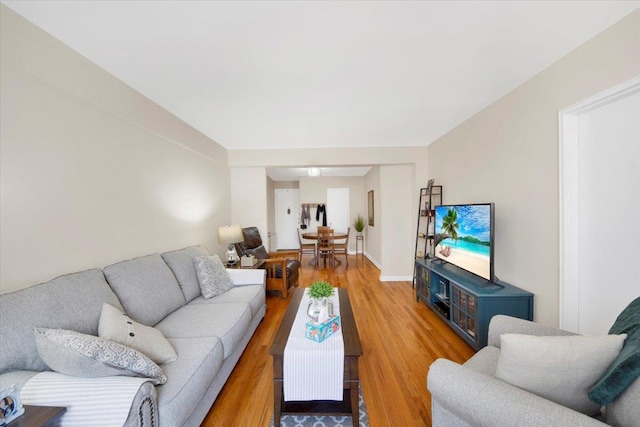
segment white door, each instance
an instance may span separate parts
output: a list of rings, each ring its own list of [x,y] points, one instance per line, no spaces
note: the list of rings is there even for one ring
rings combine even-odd
[[[346,232],[350,224],[350,211],[349,207],[350,203],[349,188],[327,188],[327,202],[326,207],[327,225],[332,228],[337,232]]]
[[[275,224],[277,236],[277,248],[271,248],[272,251],[279,249],[299,249],[299,244],[297,234],[297,230],[299,226],[299,214],[300,204],[299,189],[275,189]]]
[[[561,327],[586,335],[606,334],[618,315],[629,303],[640,295],[637,279],[640,274],[640,264],[637,259],[637,243],[640,239],[640,228],[636,226],[637,214],[640,209],[640,166],[640,122],[637,115],[640,110],[640,84],[636,84],[635,93],[626,90],[625,96],[611,96],[603,102],[594,102],[571,117],[563,118],[563,122],[572,123],[575,129],[573,141],[561,158],[565,159],[561,167],[567,176],[563,176],[562,235],[563,242],[561,272]],[[563,134],[563,150],[565,142]]]

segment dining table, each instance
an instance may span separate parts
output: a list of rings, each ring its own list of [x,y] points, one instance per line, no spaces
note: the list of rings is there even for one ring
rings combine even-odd
[[[311,232],[301,233],[301,237],[305,239],[312,240],[318,240],[318,232]],[[340,240],[347,239],[348,236],[347,232],[342,232],[334,231],[334,240]],[[309,263],[311,265],[315,265],[319,262],[317,254]],[[342,265],[341,261],[337,258],[335,258],[335,265]]]

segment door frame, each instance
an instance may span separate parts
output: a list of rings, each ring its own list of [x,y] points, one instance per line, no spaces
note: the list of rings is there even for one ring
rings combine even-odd
[[[631,95],[640,92],[640,76],[613,87],[559,111],[558,119],[559,123],[559,327],[571,331],[579,331],[579,303],[580,287],[579,254],[580,241],[579,190],[580,186],[579,177],[580,168],[579,161],[579,134],[578,117],[582,114],[592,111]]]

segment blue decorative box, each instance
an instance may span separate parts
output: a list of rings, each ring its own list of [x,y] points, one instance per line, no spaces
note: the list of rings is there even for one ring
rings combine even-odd
[[[305,337],[314,341],[320,343],[332,335],[340,329],[340,316],[332,316],[324,322],[318,324],[312,321],[306,323],[305,332]]]

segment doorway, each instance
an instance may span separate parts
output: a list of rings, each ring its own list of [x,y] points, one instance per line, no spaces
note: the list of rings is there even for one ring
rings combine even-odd
[[[640,107],[640,77],[560,111],[560,327],[580,334],[593,335],[606,334],[620,312],[638,295],[636,278],[640,275],[640,265],[637,261],[636,243],[640,238],[640,229],[635,225],[637,213],[640,209],[640,155],[640,121],[636,120]]]
[[[349,188],[327,188],[327,225],[338,232],[346,232],[350,224],[350,199]]]
[[[299,189],[275,189],[274,199],[275,209],[275,224],[277,239],[277,248],[269,248],[273,251],[279,249],[299,249],[299,243],[297,233],[299,222],[299,216],[300,202]]]

